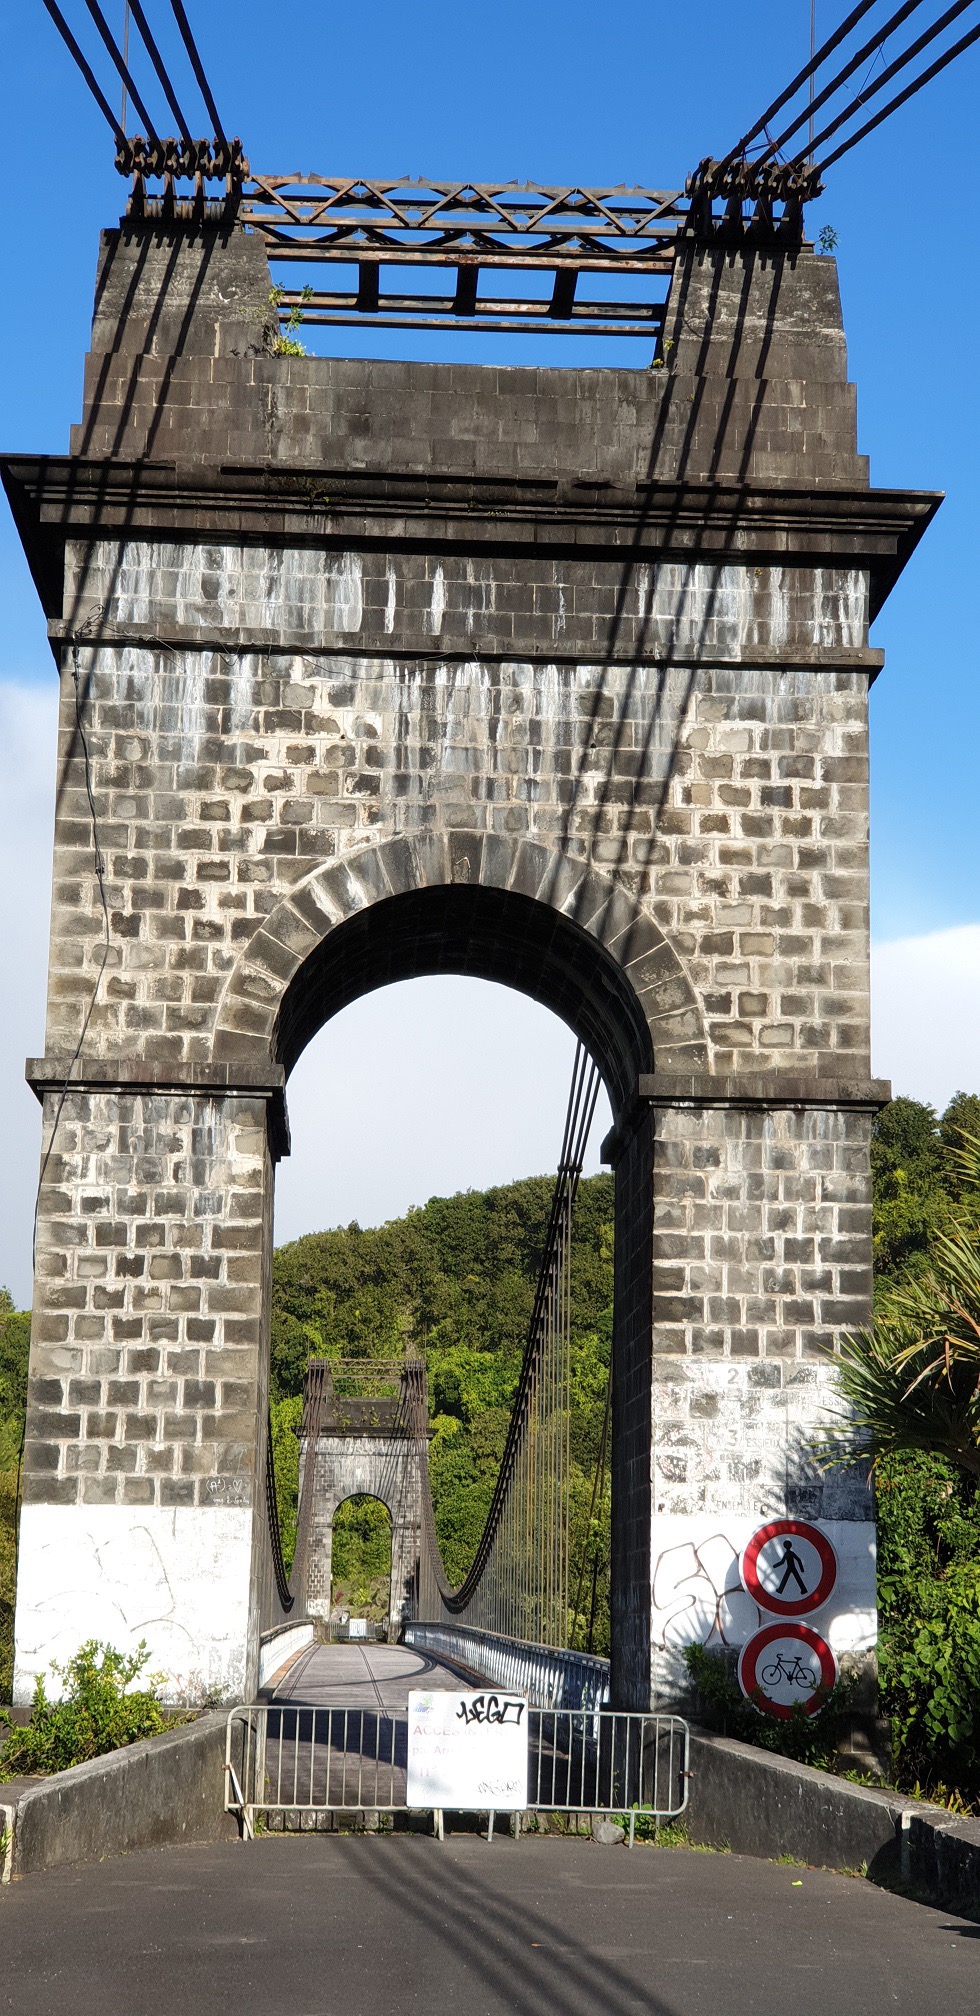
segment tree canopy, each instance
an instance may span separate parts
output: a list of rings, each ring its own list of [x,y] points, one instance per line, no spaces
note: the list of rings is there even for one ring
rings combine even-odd
[[[454,1582],[463,1579],[481,1534],[498,1468],[530,1319],[554,1186],[553,1178],[542,1178],[436,1199],[379,1228],[363,1231],[358,1225],[307,1236],[276,1251],[273,1268],[271,1349],[277,1462],[287,1416],[291,1429],[308,1356],[387,1358],[401,1355],[410,1344],[426,1361],[432,1429],[430,1469],[437,1529],[446,1569]],[[572,1354],[570,1506],[573,1574],[584,1552],[602,1556],[597,1586],[598,1650],[608,1644],[608,1482],[589,1528],[589,1506],[602,1429],[612,1336],[613,1179],[603,1174],[581,1182],[575,1209],[570,1271]],[[367,1560],[377,1555],[379,1523],[362,1512],[341,1522],[343,1578],[358,1586],[367,1581]],[[282,1505],[284,1530],[290,1531],[291,1504]],[[282,1450],[292,1474],[294,1458]]]

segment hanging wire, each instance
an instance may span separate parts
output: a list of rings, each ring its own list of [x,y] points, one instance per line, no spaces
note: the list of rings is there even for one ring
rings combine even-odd
[[[719,164],[719,172],[723,172],[736,160],[744,156],[752,143],[826,59],[844,40],[861,19],[877,4],[877,0],[860,0],[858,4],[786,88],[771,104],[753,126],[735,145]]]
[[[864,138],[913,97],[980,38],[980,23],[948,50],[852,135],[820,163],[818,172],[821,176]]]
[[[814,115],[868,57],[876,52],[901,23],[922,4],[924,0],[905,0],[905,4],[869,39],[837,74],[813,97],[812,90],[814,79],[811,74],[811,93],[807,106],[776,139],[771,139],[759,158],[763,161],[778,154],[804,122],[809,122],[808,154],[811,158],[814,144]],[[963,5],[970,4],[970,0],[963,0]]]
[[[565,1644],[568,1634],[571,1311],[571,1250],[574,1204],[600,1085],[599,1073],[580,1045],[575,1059],[559,1165],[527,1339],[500,1465],[484,1528],[469,1571],[458,1588],[451,1587],[442,1564],[428,1479],[426,1380],[422,1360],[411,1361],[407,1373],[414,1393],[416,1444],[419,1452],[422,1519],[419,1614],[433,1618],[445,1616],[538,1643]]]
[[[575,1597],[571,1613],[571,1638],[575,1635],[579,1617],[582,1613],[581,1604],[585,1577],[589,1559],[589,1542],[592,1537],[592,1526],[605,1468],[605,1456],[611,1408],[612,1382],[612,1366],[611,1362],[607,1377],[603,1420],[599,1448],[593,1473],[592,1492],[588,1514],[582,1537],[579,1574]]]
[[[154,144],[159,144],[159,137],[127,64],[113,37],[97,0],[84,1],[109,55],[126,89],[139,116],[144,123],[147,137]]]
[[[91,94],[110,127],[118,146],[126,143],[125,124],[129,101],[144,124],[148,141],[159,146],[158,131],[134,81],[129,63],[129,27],[131,11],[183,143],[191,144],[190,125],[182,109],[174,85],[140,0],[127,0],[124,24],[124,43],[121,51],[97,0],[84,1],[122,85],[122,119],[117,119],[57,0],[41,1],[77,66]],[[227,146],[224,130],[182,0],[171,0],[173,12],[216,138],[223,146]]]
[[[941,34],[969,6],[975,4],[975,0],[955,0],[944,14],[903,52],[854,100],[815,136],[813,143],[814,152],[860,112],[861,107],[879,94],[883,88]],[[909,90],[881,112],[882,119],[918,89],[967,46],[980,32],[979,28],[948,52],[942,62],[922,75]],[[857,133],[848,144],[854,145],[862,135]],[[861,132],[870,132],[872,121]]]

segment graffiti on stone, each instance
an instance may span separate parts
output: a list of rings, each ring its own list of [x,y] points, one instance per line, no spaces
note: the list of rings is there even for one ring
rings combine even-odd
[[[659,1520],[663,1545],[655,1555],[652,1579],[651,1637],[653,1646],[670,1654],[693,1644],[740,1650],[774,1619],[818,1619],[818,1629],[836,1654],[864,1650],[875,1641],[875,1552],[873,1527],[869,1521],[804,1521],[779,1517],[768,1522],[741,1515],[718,1524],[706,1517],[682,1520],[679,1516]]]

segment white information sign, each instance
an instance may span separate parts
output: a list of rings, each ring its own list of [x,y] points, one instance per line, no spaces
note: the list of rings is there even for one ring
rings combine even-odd
[[[411,1690],[408,1703],[407,1799],[408,1807],[459,1810],[517,1810],[526,1806],[528,1773],[527,1702],[517,1694],[489,1688],[480,1692]]]

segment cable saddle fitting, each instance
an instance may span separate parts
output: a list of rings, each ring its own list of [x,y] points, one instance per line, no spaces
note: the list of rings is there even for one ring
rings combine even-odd
[[[250,165],[238,136],[230,141],[219,138],[184,141],[174,137],[147,139],[138,135],[119,142],[114,162],[118,172],[133,179],[126,215],[134,219],[147,215],[146,179],[163,180],[162,197],[153,201],[154,215],[159,202],[163,215],[176,214],[178,180],[194,181],[193,210],[203,209],[206,200],[205,183],[222,179],[225,184],[225,208],[235,208],[240,200],[244,183],[250,174]]]

